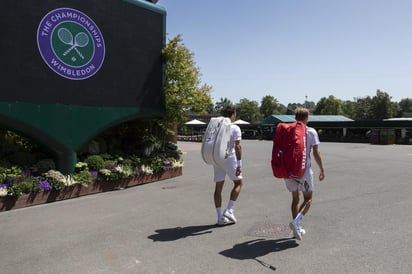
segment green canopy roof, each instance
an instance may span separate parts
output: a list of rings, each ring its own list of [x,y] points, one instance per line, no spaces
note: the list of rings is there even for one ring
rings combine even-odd
[[[344,122],[353,121],[353,120],[344,116],[340,115],[310,115],[309,118],[309,122]],[[280,122],[286,123],[295,122],[295,116],[293,115],[272,115],[267,117],[261,121],[261,124],[276,124]]]

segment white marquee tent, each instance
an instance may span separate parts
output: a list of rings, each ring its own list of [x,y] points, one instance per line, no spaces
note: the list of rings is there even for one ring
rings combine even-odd
[[[200,125],[207,124],[199,120],[195,119],[192,120],[187,122],[186,121],[185,125]]]
[[[239,119],[240,120],[237,120],[233,123],[236,124],[251,124],[249,122]]]

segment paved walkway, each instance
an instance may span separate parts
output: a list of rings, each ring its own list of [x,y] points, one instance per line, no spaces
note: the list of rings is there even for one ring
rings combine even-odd
[[[214,227],[216,221],[213,198],[212,168],[203,163],[200,156],[200,143],[178,143],[185,153],[185,166],[181,177],[113,192],[109,192],[38,206],[0,213],[0,274],[37,273],[269,273],[412,273],[412,216],[409,211],[412,206],[412,146],[326,143],[320,144],[326,170],[326,181],[317,184],[312,208],[303,220],[307,233],[302,242],[291,239],[287,224],[290,220],[290,195],[286,190],[282,181],[273,178],[269,164],[272,143],[268,141],[242,140],[245,184],[235,208],[238,224],[224,227]],[[227,182],[224,191],[224,205],[229,195],[231,182]]]

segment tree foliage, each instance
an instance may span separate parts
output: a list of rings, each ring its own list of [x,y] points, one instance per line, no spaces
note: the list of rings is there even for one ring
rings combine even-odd
[[[377,89],[376,95],[372,97],[368,96],[361,98],[355,98],[352,100],[343,101],[332,95],[320,99],[317,103],[306,101],[302,103],[289,103],[286,107],[279,103],[277,99],[270,95],[267,95],[262,98],[260,106],[256,101],[251,101],[245,98],[240,100],[236,105],[239,119],[258,122],[260,118],[265,118],[274,114],[284,114],[293,115],[296,107],[305,107],[309,109],[316,115],[342,115],[355,120],[360,120],[385,119],[395,117],[412,117],[412,99],[408,98],[402,99],[399,103],[391,101],[391,96],[387,93]],[[227,98],[222,99],[214,105],[214,112],[218,114],[220,109],[227,105],[233,105],[231,101]],[[213,105],[208,108],[213,109]],[[252,114],[254,110],[256,113]]]
[[[397,104],[391,101],[391,96],[385,92],[381,91],[378,89],[374,97],[366,96],[368,97],[360,98],[356,99],[354,106],[354,113],[353,118],[357,120],[363,120],[384,119],[391,118],[395,116],[397,112]]]
[[[401,117],[412,117],[412,99],[410,98],[404,98],[406,99],[402,99],[398,104],[399,109],[398,112],[398,116]]]
[[[356,103],[354,101],[350,101],[348,100],[343,102],[342,103],[342,107],[343,115],[349,118],[354,119],[355,119],[354,114],[354,110],[356,106]]]
[[[356,120],[362,120],[373,119],[373,115],[371,110],[372,106],[372,99],[369,95],[367,97],[355,99],[355,103],[353,117]]]
[[[328,98],[324,97],[320,99],[320,100],[314,109],[313,113],[317,115],[342,115],[343,113],[343,104],[341,100],[336,98],[332,95],[331,94]]]
[[[262,98],[260,107],[259,108],[260,112],[263,117],[267,117],[273,114],[280,114],[280,112],[278,110],[278,104],[279,106],[278,100],[273,97],[274,96],[267,95]]]
[[[391,100],[391,96],[385,92],[381,91],[378,89],[375,96],[372,98],[372,102],[371,111],[374,119],[382,119],[391,118],[395,116],[396,112],[396,106]]]
[[[194,60],[194,54],[187,49],[183,43],[180,34],[169,41],[162,52],[165,63],[165,81],[164,85],[165,97],[165,105],[166,111],[164,120],[168,126],[186,121],[188,112],[197,113],[205,113],[207,108],[212,102],[210,95],[212,88],[206,84],[201,85],[200,76],[200,72]]]
[[[250,122],[254,123],[259,122],[262,118],[262,116],[259,111],[259,106],[258,102],[249,100],[247,99],[241,99],[239,103],[237,105],[236,103],[236,108],[237,118],[240,119]]]

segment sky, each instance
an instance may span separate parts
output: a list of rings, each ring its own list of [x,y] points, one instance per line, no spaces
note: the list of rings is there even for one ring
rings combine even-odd
[[[225,97],[236,104],[242,99],[257,101],[260,105],[262,98],[267,95],[271,95],[284,105],[291,103],[302,103],[306,100],[317,103],[321,98],[332,95],[339,99],[352,101],[356,98],[373,97],[378,89],[389,94],[395,102],[412,97],[412,1],[408,0],[270,0],[266,1],[196,0],[160,0],[156,3],[167,11],[166,24],[167,41],[178,35],[182,35],[183,43],[194,55],[194,60],[201,73],[201,82],[214,87],[211,95],[214,103]]]

